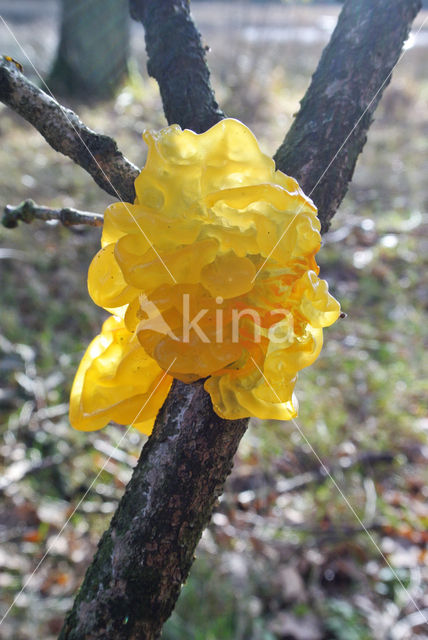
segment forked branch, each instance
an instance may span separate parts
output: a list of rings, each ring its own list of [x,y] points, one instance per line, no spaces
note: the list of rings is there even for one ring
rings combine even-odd
[[[89,569],[60,635],[60,640],[155,640],[171,612],[190,568],[195,548],[231,468],[234,454],[247,425],[247,420],[224,421],[213,412],[210,399],[200,382],[189,385],[176,381],[158,417],[154,431],[143,450],[133,475],[110,526],[101,539],[98,551]],[[420,0],[347,0],[330,43],[322,57],[312,85],[302,103],[301,112],[276,156],[278,167],[299,178],[308,193],[312,190],[325,230],[344,195],[359,153],[364,143],[380,93],[376,95],[380,81],[388,77],[399,55],[412,21],[420,6]],[[206,129],[223,117],[216,104],[209,83],[209,77],[199,37],[191,20],[187,0],[131,0],[132,12],[145,26],[150,71],[159,82],[167,120],[198,131]],[[31,122],[48,137],[49,133],[39,124],[51,121],[56,131],[53,147],[76,159],[63,149],[77,142],[69,134],[62,143],[62,126],[70,133],[59,106],[40,96],[39,90],[29,91],[19,72],[2,63],[0,67],[0,98]],[[114,179],[123,198],[132,202],[130,178],[137,171],[122,159]],[[114,146],[98,149],[102,164],[115,157]],[[32,118],[29,106],[20,102],[19,95],[23,91],[30,103],[35,100],[39,116]],[[316,184],[340,148],[339,154],[320,183]],[[101,185],[95,170],[85,167]],[[84,167],[79,153],[75,153],[77,163]]]
[[[131,481],[108,530],[101,540],[97,554],[89,569],[61,635],[60,640],[102,639],[123,640],[133,639],[153,640],[159,637],[164,622],[170,614],[189,571],[196,545],[211,515],[215,499],[220,493],[231,468],[234,454],[247,425],[247,420],[223,421],[213,412],[210,400],[201,383],[186,385],[176,380],[163,408],[159,413],[153,433],[143,450]],[[349,57],[349,64],[357,75],[364,60],[370,69],[374,57],[378,66],[390,71],[393,58],[389,49],[384,54],[373,41],[356,59],[353,42],[364,41],[368,18],[378,24],[383,20],[387,23],[389,12],[384,12],[383,1],[375,4],[379,11],[370,11],[366,20],[360,18],[349,32],[349,22],[342,17],[330,46],[332,55],[338,42],[340,55]],[[291,148],[288,161],[301,170],[308,184],[315,182],[325,167],[325,154],[331,156],[343,142],[348,130],[349,111],[335,113],[337,124],[322,149],[317,138],[313,138],[314,154],[312,163],[305,170],[298,145]],[[411,10],[401,12],[402,40],[394,39],[396,59],[416,11],[416,3],[412,0],[392,0]],[[198,113],[194,123],[173,118],[178,124],[200,130],[212,125],[212,111],[204,121],[204,113]],[[166,20],[162,30],[163,51],[168,61],[168,44],[174,40],[174,20]],[[330,213],[339,206],[338,190],[326,191],[324,204]],[[142,19],[149,31],[144,9],[150,7],[155,16],[155,0],[144,2],[136,3],[143,8]],[[344,194],[348,178],[347,172],[339,172],[337,178]],[[160,84],[166,111],[174,100]],[[333,73],[325,55],[321,64],[321,73]],[[344,88],[350,93],[354,74],[349,72]],[[322,127],[329,114],[318,111],[316,115]],[[357,0],[361,11],[365,11],[372,0]],[[198,82],[198,75],[187,78],[185,89],[189,91],[191,82]],[[178,94],[175,113],[180,115],[182,92]],[[347,0],[343,12],[347,15],[354,0]],[[314,126],[311,114],[306,112],[309,128]],[[365,137],[370,121],[358,133]],[[165,5],[184,5],[184,2],[166,2]],[[161,74],[158,79],[161,84],[166,79]],[[347,140],[343,148],[355,142]],[[155,55],[162,56],[159,48]]]

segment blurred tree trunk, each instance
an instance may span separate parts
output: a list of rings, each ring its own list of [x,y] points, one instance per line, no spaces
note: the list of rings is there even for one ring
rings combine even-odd
[[[48,84],[54,92],[63,95],[69,95],[90,101],[107,98],[112,95],[127,76],[128,70],[130,20],[127,0],[62,0],[62,8],[60,38],[56,57],[48,79]]]

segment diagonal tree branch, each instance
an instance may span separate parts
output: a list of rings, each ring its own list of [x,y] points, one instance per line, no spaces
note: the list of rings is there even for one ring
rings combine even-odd
[[[28,80],[11,60],[0,55],[0,101],[7,105],[35,127],[55,150],[69,157],[89,173],[100,187],[113,196],[132,203],[135,196],[134,181],[139,172],[138,168],[126,159],[118,149],[117,144],[112,138],[95,132],[85,126],[73,111],[62,106],[55,100]]]
[[[189,386],[177,381],[158,417],[154,432],[143,450],[132,479],[108,530],[100,541],[99,548],[61,633],[61,640],[157,638],[163,623],[170,613],[191,565],[194,550],[231,467],[234,454],[248,421],[224,421],[213,413],[210,400],[200,382]],[[345,193],[379,98],[374,96],[381,83],[380,76],[388,78],[420,4],[419,0],[347,0],[332,39],[324,54],[296,121],[275,158],[279,168],[299,178],[306,191],[311,191],[344,141],[344,147],[313,194],[318,205],[325,230]],[[132,12],[145,26],[150,72],[158,79],[168,121],[202,132],[223,117],[213,97],[199,35],[191,20],[186,0],[131,0]],[[11,61],[0,61],[0,99],[34,125],[54,148],[68,156],[89,172],[100,186],[110,193],[111,189],[65,116],[63,108],[25,79]],[[115,142],[86,128],[73,112],[67,111],[73,123],[123,199],[133,202],[133,181],[139,171],[119,153]],[[348,134],[368,105],[368,110],[348,140]]]
[[[233,455],[246,428],[247,420],[223,421],[213,413],[211,403],[200,382],[189,386],[176,380],[165,404],[158,416],[154,432],[143,449],[132,479],[108,530],[104,535],[60,636],[60,640],[122,640],[133,639],[150,640],[158,638],[163,624],[171,612],[190,567],[196,545],[232,465]],[[348,58],[346,81],[341,84],[343,104],[358,98],[350,87],[364,64],[374,73],[381,68],[388,74],[397,58],[419,3],[414,0],[392,0],[400,21],[390,21],[391,9],[385,10],[385,0],[347,0],[327,54],[323,56],[318,73],[327,76],[336,70],[330,61],[336,57]],[[163,67],[160,59],[176,36],[173,30],[176,24],[168,12],[163,24],[160,5],[185,11],[185,2],[162,2],[135,0],[132,4],[135,13],[145,24],[152,69],[159,81],[168,119],[200,132],[213,124],[213,109],[201,112],[193,103],[189,109],[182,103],[191,92],[192,75],[188,68],[184,75],[184,87],[176,87],[177,95],[171,93],[174,83],[166,80],[164,73],[179,72],[174,56],[165,55],[170,62]],[[334,112],[335,126],[330,125],[327,138],[319,132],[330,122],[330,104],[324,100],[313,116],[307,109],[300,120],[312,134],[313,158],[306,167],[306,157],[295,143],[287,156],[287,164],[282,163],[283,148],[276,158],[282,168],[294,167],[306,186],[314,184],[326,166],[325,153],[330,160],[349,132],[349,110],[344,107]],[[339,204],[350,178],[348,169],[336,173],[337,187],[325,191],[322,207],[331,217]],[[149,45],[150,39],[155,38],[153,23],[157,18],[163,39]],[[370,123],[371,117],[356,133],[361,147]],[[357,144],[350,138],[343,147],[348,154],[338,159],[340,163],[353,156],[347,147]],[[348,19],[354,3],[359,9],[355,23],[350,25]],[[365,39],[366,31],[376,25],[376,38],[371,42]],[[392,38],[395,55],[389,46],[384,49],[376,44]],[[359,56],[355,56],[355,42],[363,43]],[[183,64],[188,64],[187,51],[183,51]],[[400,36],[392,35],[391,29],[398,29]],[[159,56],[159,63],[152,62]]]
[[[131,15],[136,20],[141,21],[144,27],[148,62],[147,66],[149,74],[158,81],[162,98],[165,115],[169,124],[178,123],[183,128],[189,128],[200,134],[225,116],[216,103],[210,80],[210,74],[206,62],[205,49],[202,45],[200,36],[190,14],[190,1],[183,0],[130,0]]]
[[[323,231],[328,231],[331,220],[345,195],[359,156],[367,139],[367,132],[373,120],[373,114],[389,81],[414,18],[421,7],[421,0],[354,0],[345,4],[331,39],[324,51],[309,88],[301,102],[301,107],[293,124],[274,158],[278,168],[297,179],[306,193],[311,196],[318,208]]]

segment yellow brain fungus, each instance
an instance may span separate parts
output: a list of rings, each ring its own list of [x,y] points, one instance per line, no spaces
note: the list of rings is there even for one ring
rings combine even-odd
[[[273,160],[261,152],[252,132],[236,119],[223,120],[201,135],[174,125],[155,133],[147,131],[143,136],[149,148],[146,165],[135,181],[136,195],[134,204],[116,202],[106,210],[100,250],[89,267],[88,288],[93,300],[113,314],[88,348],[77,373],[71,395],[70,419],[76,429],[97,430],[112,420],[124,424],[132,423],[145,433],[150,433],[157,411],[164,401],[173,377],[189,383],[203,377],[217,414],[229,420],[251,416],[267,419],[289,420],[297,414],[297,403],[293,393],[298,371],[314,362],[322,347],[322,328],[333,324],[340,314],[339,303],[329,294],[327,283],[319,278],[315,256],[320,246],[320,224],[315,206],[292,178],[275,169]]]

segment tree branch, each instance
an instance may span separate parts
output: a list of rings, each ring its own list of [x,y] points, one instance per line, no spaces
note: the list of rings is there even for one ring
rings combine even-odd
[[[327,231],[331,221],[346,193],[359,155],[366,141],[368,130],[373,120],[373,114],[381,98],[384,89],[389,83],[392,71],[399,57],[403,43],[407,38],[413,20],[421,7],[421,0],[354,0],[345,3],[332,37],[324,51],[309,88],[301,103],[301,107],[289,131],[274,158],[278,168],[297,179],[306,193],[311,196],[318,208],[323,231]]]
[[[95,640],[156,639],[170,613],[191,565],[195,548],[230,469],[237,446],[246,429],[247,421],[224,421],[214,414],[211,403],[200,382],[189,386],[176,381],[158,417],[153,434],[144,447],[130,483],[108,530],[104,535],[60,636],[60,640]],[[346,105],[348,100],[360,101],[351,86],[365,64],[377,78],[382,66],[388,70],[397,58],[418,4],[415,0],[392,0],[398,17],[380,0],[372,5],[371,0],[347,0],[337,29],[317,72],[323,78],[335,72],[334,58],[340,68],[346,63],[347,76],[340,81],[341,108],[334,111],[335,122],[327,121],[327,114],[311,99],[314,115],[305,107],[298,126],[309,132],[310,144],[302,137],[303,151],[296,143],[278,153],[277,162],[292,175],[299,175],[306,187],[316,182],[322,170],[344,140],[343,132],[355,124]],[[189,14],[184,1],[130,0],[134,15],[144,22],[151,72],[159,81],[168,121],[199,131],[205,130],[221,117],[212,98],[207,101],[207,83],[200,80],[201,55],[192,51],[201,45],[190,28],[190,47],[182,40]],[[337,185],[325,190],[322,202],[324,227],[336,208],[350,178],[349,169],[336,170]],[[394,26],[401,19],[401,40],[388,29],[394,44],[378,46],[380,27],[381,44],[385,38],[385,29],[380,23],[392,18]],[[355,141],[351,137],[344,145],[344,155],[339,158],[339,164],[354,156]],[[198,103],[191,85],[195,81],[203,87],[205,99]],[[346,16],[353,15],[352,4],[359,6],[358,19],[350,25]],[[305,154],[306,146],[313,147],[310,162]],[[355,55],[356,42],[361,44],[359,55]],[[363,123],[367,131],[372,115]],[[319,113],[320,129],[314,132]],[[327,83],[332,94],[335,85]],[[177,25],[178,35],[170,32]],[[288,162],[281,163],[284,153]],[[369,30],[372,40],[365,37]]]
[[[85,580],[60,636],[61,640],[105,639],[124,640],[130,638],[149,640],[157,638],[165,620],[171,613],[194,558],[194,551],[204,528],[208,523],[216,500],[231,469],[233,457],[247,425],[247,420],[224,421],[213,412],[209,395],[204,391],[202,382],[186,385],[176,381],[165,404],[158,417],[154,431],[144,448],[134,473],[107,532],[102,536],[97,554],[86,575]]]
[[[85,126],[73,111],[64,107],[28,80],[11,60],[0,55],[0,100],[34,126],[54,149],[67,156],[89,173],[100,187],[108,193],[122,200],[133,202],[135,197],[134,181],[140,170],[124,157],[117,147],[117,143],[110,137],[95,132]]]
[[[104,220],[103,215],[91,212],[84,212],[71,208],[53,209],[37,205],[33,200],[29,199],[22,202],[18,206],[14,207],[7,205],[4,210],[2,221],[2,225],[8,228],[13,228],[17,226],[19,221],[30,223],[35,219],[46,221],[57,221],[65,226],[82,225],[82,224],[97,227],[102,226]]]
[[[210,82],[210,74],[206,62],[205,49],[202,45],[200,36],[190,14],[190,2],[183,0],[130,0],[131,15],[136,20],[141,21],[144,27],[148,62],[147,67],[149,74],[156,79],[159,84],[165,115],[169,124],[178,123],[183,128],[190,128],[199,134],[225,117],[216,102]]]

